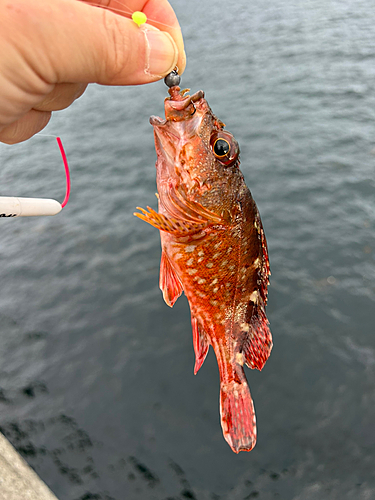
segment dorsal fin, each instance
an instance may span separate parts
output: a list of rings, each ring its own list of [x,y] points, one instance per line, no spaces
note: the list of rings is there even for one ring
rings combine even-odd
[[[259,288],[260,296],[265,306],[267,303],[267,290],[269,282],[270,270],[268,252],[267,244],[262,223],[260,217],[258,210],[256,208],[255,219],[255,224],[257,228],[258,233],[258,237],[260,241],[262,251],[261,262],[261,266],[258,272],[259,272],[260,287]]]

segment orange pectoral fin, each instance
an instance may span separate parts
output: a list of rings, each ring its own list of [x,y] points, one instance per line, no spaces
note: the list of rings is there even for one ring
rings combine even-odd
[[[200,224],[204,223],[209,224],[225,224],[226,222],[223,218],[195,201],[189,200],[183,196],[181,194],[173,185],[170,185],[168,190],[166,190],[163,200],[163,204],[169,213],[170,213],[179,220],[183,220]]]
[[[188,236],[188,235],[199,231],[205,228],[208,224],[196,224],[198,223],[182,220],[180,220],[160,214],[155,211],[151,208],[147,207],[148,211],[142,208],[138,207],[136,208],[142,212],[142,213],[135,212],[134,215],[160,230],[167,232],[176,236]]]
[[[180,279],[177,274],[173,268],[167,255],[164,250],[162,252],[160,268],[160,273],[159,286],[163,294],[163,298],[168,306],[173,307],[174,304],[183,291],[183,287]]]

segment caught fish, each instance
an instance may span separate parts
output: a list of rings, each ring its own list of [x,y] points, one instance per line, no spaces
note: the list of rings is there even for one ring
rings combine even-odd
[[[224,123],[213,114],[201,90],[190,96],[174,82],[165,101],[165,120],[154,116],[150,118],[155,138],[158,199],[158,213],[148,206],[135,215],[160,230],[162,252],[160,270],[160,286],[165,302],[172,307],[179,296],[184,292],[190,305],[195,359],[194,374],[201,368],[211,344],[216,355],[220,376],[220,412],[223,435],[234,452],[249,451],[255,446],[257,433],[254,407],[243,365],[261,370],[269,356],[272,348],[272,339],[265,311],[269,271],[267,244],[258,210],[239,168],[239,146],[232,134],[224,130]]]

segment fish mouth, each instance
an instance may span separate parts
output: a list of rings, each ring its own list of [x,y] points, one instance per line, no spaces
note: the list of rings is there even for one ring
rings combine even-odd
[[[162,156],[165,160],[165,165],[174,165],[177,150],[185,142],[196,135],[204,113],[201,109],[201,104],[205,94],[201,90],[191,95],[186,95],[189,89],[180,91],[178,86],[169,89],[170,97],[165,99],[165,119],[155,116],[150,116],[150,123],[154,127],[155,145],[157,154]],[[194,104],[197,103],[197,108]]]
[[[200,90],[190,96],[190,95],[185,96],[185,94],[189,89],[180,91],[179,87],[172,87],[169,91],[171,97],[165,99],[165,120],[157,116],[150,116],[150,122],[152,126],[160,126],[165,125],[168,121],[172,121],[176,122],[181,121],[185,121],[195,114],[196,109],[194,103],[205,97],[204,96],[204,92]]]
[[[178,118],[183,119],[186,114],[191,115],[195,113],[195,109],[194,102],[196,102],[204,97],[204,92],[201,90],[198,91],[191,96],[189,95],[185,96],[185,94],[189,89],[181,91],[175,91],[173,87],[171,90],[171,98],[165,100],[165,107],[166,119],[172,119],[176,117],[176,113],[180,113],[177,116]]]

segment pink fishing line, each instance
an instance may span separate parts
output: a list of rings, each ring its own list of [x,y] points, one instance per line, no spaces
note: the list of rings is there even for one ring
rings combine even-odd
[[[66,177],[66,192],[64,200],[61,205],[64,208],[68,201],[69,200],[71,183],[70,182],[70,175],[69,168],[66,155],[60,137],[56,137],[57,142],[59,147],[62,158],[64,164]]]

